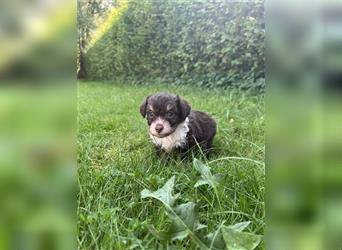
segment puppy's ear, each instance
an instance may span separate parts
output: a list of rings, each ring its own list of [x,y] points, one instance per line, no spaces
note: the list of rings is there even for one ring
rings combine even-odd
[[[190,114],[191,108],[188,102],[181,98],[177,95],[177,102],[180,112],[180,116],[182,120],[186,120],[184,119]]]
[[[147,106],[148,102],[148,98],[151,96],[147,96],[144,100],[140,107],[140,112],[141,114],[145,119]]]

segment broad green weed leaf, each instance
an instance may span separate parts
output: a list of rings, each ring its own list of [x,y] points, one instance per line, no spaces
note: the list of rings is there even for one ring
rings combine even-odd
[[[232,225],[231,225],[227,227],[235,230],[241,232],[252,222],[249,221],[244,221],[246,222],[242,222]]]
[[[197,217],[198,217],[198,213],[195,208],[196,204],[193,202],[189,202],[180,205],[176,207],[174,211],[177,215],[178,219],[182,221],[182,224],[178,223],[177,227],[182,228],[184,228],[185,223],[186,227],[192,231],[196,231],[207,227],[208,226],[199,223]]]
[[[202,224],[198,223],[196,226],[195,231],[201,230],[202,229],[207,228],[207,225]]]
[[[207,244],[208,245],[210,249],[217,250],[225,249],[225,245],[226,245],[221,232],[221,228],[218,228],[214,233],[210,233],[206,236],[206,240]]]
[[[195,208],[196,204],[192,202],[187,202],[189,203],[182,204],[176,207],[173,212],[168,212],[170,219],[171,217],[172,223],[170,227],[170,234],[173,234],[172,239],[183,239],[189,235],[189,233],[193,232],[193,233],[201,228],[201,224],[197,221],[197,211],[195,211]]]
[[[154,226],[150,225],[148,228],[151,234],[157,239],[161,241],[165,241],[169,239],[169,236],[167,232],[160,232],[155,229]]]
[[[181,204],[175,208],[175,211],[179,218],[180,219],[186,224],[186,226],[192,230],[195,228],[196,219],[196,215],[195,208],[196,204],[193,202],[189,202],[187,203]]]
[[[146,198],[151,197],[157,199],[162,202],[162,203],[168,207],[172,207],[176,199],[178,198],[179,194],[173,195],[172,194],[173,188],[174,186],[175,176],[172,176],[165,184],[163,187],[154,192],[152,192],[149,190],[145,189],[141,191],[141,196],[143,199]]]
[[[262,236],[250,233],[238,231],[229,227],[223,227],[221,230],[223,238],[226,244],[226,249],[231,250],[252,250],[256,248],[259,244],[261,242]]]
[[[146,198],[151,197],[157,199],[163,203],[167,209],[166,208],[166,212],[172,222],[168,230],[163,232],[158,232],[152,227],[150,227],[150,231],[157,239],[162,240],[182,240],[190,235],[193,241],[202,249],[208,249],[205,244],[197,234],[196,231],[201,229],[205,227],[205,225],[200,224],[197,218],[197,212],[195,209],[196,205],[194,202],[190,202],[178,205],[177,207],[174,207],[174,203],[179,195],[172,195],[174,184],[175,177],[173,175],[166,183],[163,187],[154,192],[149,191],[151,190],[144,189],[141,193],[141,198]]]
[[[219,175],[212,175],[212,174],[209,167],[200,161],[195,158],[193,163],[196,170],[200,172],[201,176],[201,179],[195,184],[195,188],[196,187],[203,185],[208,185],[212,187],[212,188],[216,188],[219,183]]]
[[[201,179],[197,181],[194,186],[196,188],[203,185],[211,185],[205,180]]]
[[[223,223],[225,222],[222,222],[218,229],[214,232],[207,235],[206,237],[207,241],[206,242],[210,249],[224,249],[226,248],[226,244],[223,238],[221,230],[223,228],[227,228],[235,230],[239,232],[241,232],[252,222],[248,221],[244,221],[233,225],[227,226],[223,226]]]
[[[183,231],[176,232],[172,234],[171,240],[182,240],[186,238],[187,236],[188,238],[189,232],[187,230],[183,230]]]

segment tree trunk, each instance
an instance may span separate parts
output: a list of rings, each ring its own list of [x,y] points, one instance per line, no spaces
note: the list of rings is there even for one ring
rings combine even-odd
[[[82,46],[83,42],[81,41],[79,41],[78,46],[78,53],[77,70],[77,78],[78,80],[85,79],[86,77],[85,63],[84,54],[84,46]]]

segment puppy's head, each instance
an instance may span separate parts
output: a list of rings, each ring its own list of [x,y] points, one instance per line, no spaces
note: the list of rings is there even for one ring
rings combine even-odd
[[[154,136],[161,138],[165,137],[173,133],[179,124],[183,122],[190,113],[191,108],[189,104],[184,100],[178,96],[166,93],[158,93],[151,96],[146,97],[144,101],[140,107],[140,111],[141,115],[145,118],[146,117],[149,128],[149,132]]]

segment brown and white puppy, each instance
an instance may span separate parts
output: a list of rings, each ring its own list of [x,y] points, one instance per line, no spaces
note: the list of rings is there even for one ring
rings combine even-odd
[[[189,103],[178,96],[167,93],[159,93],[146,97],[140,107],[140,112],[143,117],[146,117],[149,128],[149,134],[157,149],[168,153],[178,148],[181,152],[185,152],[190,148],[198,143],[202,148],[205,153],[208,153],[212,146],[213,139],[216,133],[216,121],[207,114],[201,111],[191,110]]]

